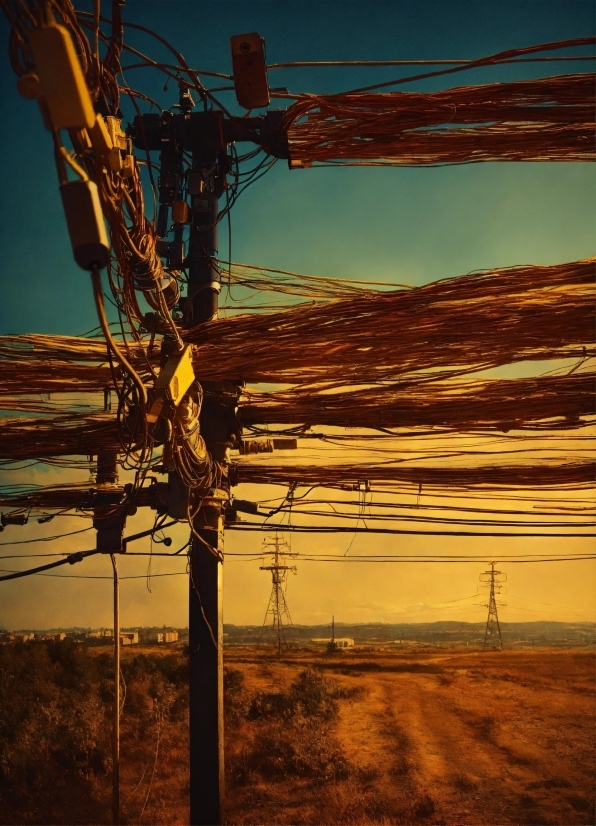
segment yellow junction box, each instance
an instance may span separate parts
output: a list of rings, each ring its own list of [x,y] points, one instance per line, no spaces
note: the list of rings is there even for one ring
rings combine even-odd
[[[46,102],[55,129],[91,129],[95,123],[95,112],[82,70],[69,33],[65,27],[55,23],[32,30],[29,37],[31,50],[42,94]]]
[[[166,401],[176,408],[196,378],[192,363],[192,345],[186,345],[181,353],[171,356],[161,371],[155,383],[155,390],[156,398],[147,417],[147,422],[156,422]]]

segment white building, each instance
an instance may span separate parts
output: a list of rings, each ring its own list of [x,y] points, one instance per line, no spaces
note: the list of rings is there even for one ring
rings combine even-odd
[[[178,641],[178,631],[165,631],[163,632],[157,632],[153,640],[154,642],[159,643],[172,643]]]
[[[351,638],[335,638],[334,642],[337,649],[349,648],[354,646],[354,640]]]

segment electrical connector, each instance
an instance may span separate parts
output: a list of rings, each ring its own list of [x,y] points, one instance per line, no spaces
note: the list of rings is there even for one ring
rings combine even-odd
[[[102,115],[97,113],[95,122],[93,126],[89,131],[89,135],[91,140],[92,146],[96,153],[102,158],[108,158],[114,147],[113,141]]]
[[[181,200],[179,201],[175,201],[172,206],[172,219],[174,223],[185,224],[189,222],[189,207],[187,202]]]
[[[122,160],[122,164],[121,173],[123,178],[133,177],[136,166],[136,158],[132,155],[126,155]]]
[[[106,127],[114,146],[120,150],[126,151],[129,143],[126,135],[121,128],[121,119],[114,116],[106,116],[105,121]]]
[[[31,72],[23,75],[17,80],[17,88],[20,94],[27,99],[37,99],[41,94],[41,88],[39,78],[36,74]]]
[[[107,161],[107,165],[112,172],[120,172],[122,169],[122,157],[120,149],[117,147],[113,147],[108,154],[106,159]]]

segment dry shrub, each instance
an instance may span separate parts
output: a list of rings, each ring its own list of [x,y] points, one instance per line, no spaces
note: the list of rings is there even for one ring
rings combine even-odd
[[[313,669],[306,669],[290,687],[287,692],[260,692],[255,695],[248,712],[248,718],[253,720],[272,717],[288,719],[301,716],[322,718],[329,720],[337,713],[337,707],[338,689],[333,687],[331,683]]]
[[[343,779],[351,773],[350,764],[343,756],[337,743],[326,726],[322,726],[319,721],[298,716],[289,724],[283,721],[277,721],[264,725],[256,735],[252,750],[246,763],[252,775],[258,773],[261,777],[271,780],[281,780],[289,777],[308,778],[316,778],[322,782]]]
[[[110,728],[101,694],[107,663],[100,658],[93,658],[69,640],[58,643],[32,643],[3,646],[0,650],[0,823],[20,823],[85,822],[86,818],[99,820],[103,809],[99,796],[102,778],[111,768]]]
[[[235,724],[245,717],[248,712],[249,702],[246,694],[244,673],[238,669],[224,668],[224,712],[226,725],[231,724]]]
[[[258,777],[269,780],[283,780],[289,778],[317,778],[322,782],[346,778],[351,774],[352,768],[341,752],[339,745],[330,730],[330,722],[337,713],[339,689],[313,669],[306,669],[286,691],[257,693],[247,702],[242,679],[237,672],[229,671],[225,680],[226,702],[229,706],[230,719],[238,724],[243,716],[244,727],[248,728],[250,743],[229,759],[230,778],[234,785],[242,785]]]
[[[67,639],[60,642],[33,642],[0,646],[0,823],[22,824],[111,823],[111,720],[113,696],[113,658],[109,653],[92,654],[85,645]],[[187,660],[179,655],[147,657],[140,655],[122,662],[124,706],[121,722],[121,752],[123,799],[127,796],[126,778],[137,761],[153,760],[156,728],[162,736],[179,721],[186,721],[188,704]]]

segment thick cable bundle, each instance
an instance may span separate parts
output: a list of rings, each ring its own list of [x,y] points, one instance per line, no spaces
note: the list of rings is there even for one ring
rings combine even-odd
[[[228,380],[232,377],[251,382],[328,382],[369,384],[432,370],[435,379],[455,371],[473,371],[523,360],[590,356],[593,352],[596,311],[594,284],[594,259],[551,266],[530,266],[482,272],[439,281],[414,289],[379,293],[363,291],[359,297],[262,315],[244,315],[202,325],[185,333],[185,339],[198,345],[193,356],[196,377],[200,380]],[[108,383],[109,369],[105,364],[105,345],[96,339],[55,336],[0,336],[0,374],[8,383],[5,389],[11,393],[55,392],[60,381],[79,380],[81,389],[101,389]],[[148,354],[141,344],[133,342],[127,356],[141,374],[148,368]],[[20,360],[18,368],[10,367],[10,359]],[[95,385],[91,370],[97,370],[97,381]],[[157,352],[149,360],[156,365]]]
[[[304,166],[319,162],[383,165],[433,165],[487,161],[587,161],[596,159],[594,143],[595,116],[594,73],[583,73],[507,83],[457,87],[439,92],[352,93],[332,95],[302,95],[283,118],[288,130],[291,163]]]
[[[245,424],[293,424],[377,428],[414,427],[440,427],[459,430],[479,428],[495,428],[506,431],[513,429],[567,429],[590,423],[589,418],[595,415],[596,373],[508,380],[462,380],[442,382],[416,382],[349,389],[338,392],[324,384],[269,393],[246,391],[240,403],[241,420]]]
[[[289,382],[333,381],[368,384],[426,370],[477,370],[527,359],[583,357],[593,349],[596,308],[594,298],[594,259],[553,266],[530,266],[484,272],[438,281],[412,290],[364,294],[356,298],[258,316],[239,316],[191,329],[184,338],[198,345],[194,356],[196,376],[200,379],[242,379],[246,381]]]
[[[560,464],[543,463],[519,465],[469,466],[432,467],[424,466],[405,466],[399,463],[387,463],[382,465],[362,464],[315,465],[284,465],[271,462],[239,464],[236,469],[238,483],[292,485],[313,485],[343,488],[350,485],[366,482],[390,485],[407,484],[432,487],[471,488],[478,485],[490,489],[513,487],[591,487],[594,482],[596,467],[595,462],[580,462]]]
[[[469,433],[479,429],[496,429],[502,431],[537,430],[553,435],[554,431],[574,432],[595,422],[595,373],[508,380],[423,382],[346,389],[336,392],[326,384],[267,393],[245,390],[239,401],[239,417],[244,426],[275,424],[279,425],[320,426],[366,429],[415,428],[419,433],[436,428],[451,432]],[[120,448],[118,424],[112,412],[61,411],[54,403],[32,398],[6,397],[6,409],[45,413],[43,417],[0,418],[0,458],[17,460],[93,453]],[[192,422],[176,436],[173,456],[180,454],[182,476],[189,479],[206,474],[207,468],[204,443],[195,443],[200,434]],[[197,473],[186,471],[184,462],[193,464],[193,459],[199,461]]]
[[[20,394],[29,393],[51,393],[96,392],[112,385],[112,376],[110,368],[106,365],[82,364],[67,360],[46,362],[38,360],[16,362],[0,360],[0,374],[4,393]],[[3,409],[16,409],[12,407]]]
[[[100,413],[81,415],[71,413],[58,416],[38,418],[0,418],[0,458],[5,459],[24,459],[82,454],[82,455],[95,454],[103,450],[120,450],[120,444],[117,423],[113,413]]]
[[[378,282],[309,275],[239,263],[219,260],[217,264],[227,268],[226,275],[229,287],[236,286],[244,287],[253,291],[269,292],[315,299],[319,301],[334,300],[353,297],[365,291],[376,291],[376,288],[391,289],[401,288],[411,289],[410,285],[387,282]],[[253,311],[253,306],[241,308]]]
[[[104,508],[117,508],[125,502],[127,494],[123,486],[113,485],[97,485],[90,483],[84,485],[76,484],[49,485],[41,487],[22,485],[7,486],[0,489],[0,507],[15,510],[30,510],[37,512],[73,509],[92,512],[98,505]],[[150,505],[150,488],[140,488],[135,495],[135,504],[140,507]]]
[[[237,483],[287,485],[291,483],[348,489],[363,482],[387,485],[422,485],[428,488],[453,488],[470,489],[477,487],[493,490],[518,487],[559,489],[588,488],[593,485],[595,462],[577,462],[565,464],[512,465],[472,467],[404,467],[398,464],[389,465],[349,464],[327,466],[307,465],[243,464],[235,467]],[[36,512],[73,509],[90,511],[98,505],[95,491],[102,490],[111,493],[111,506],[124,501],[125,493],[123,487],[71,484],[40,487],[14,485],[0,488],[0,507],[12,510],[30,509]],[[150,487],[136,491],[135,504],[140,507],[150,504]]]

